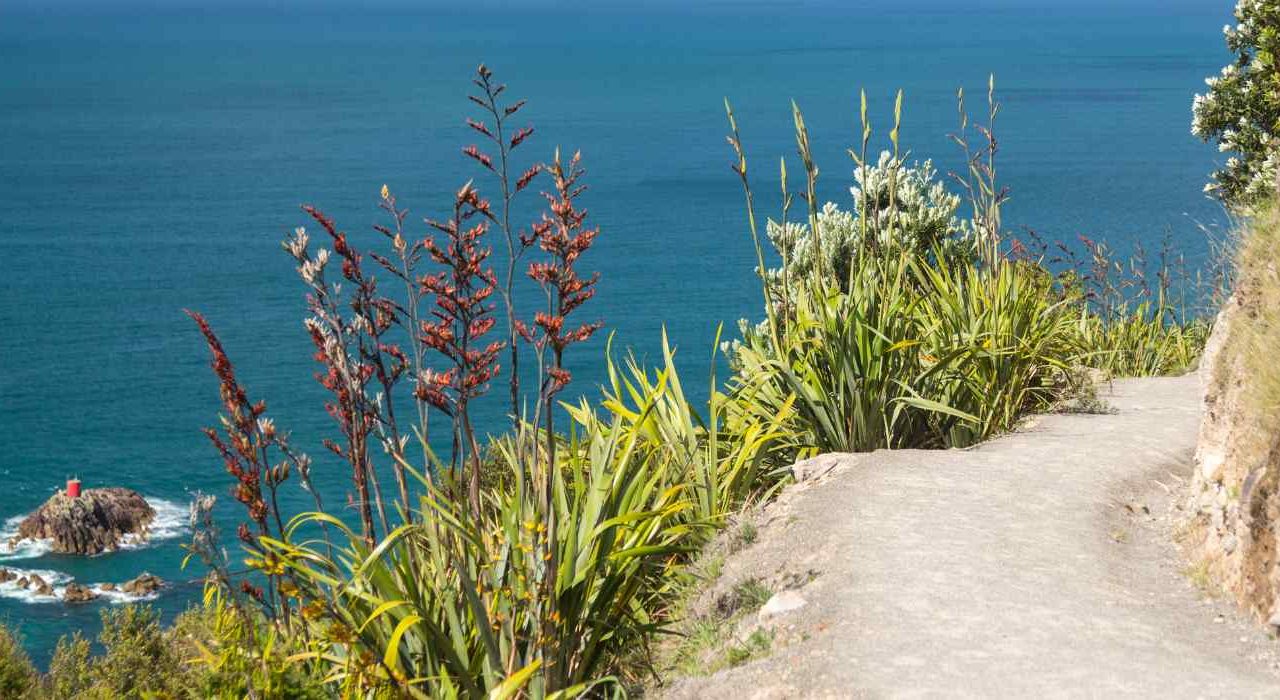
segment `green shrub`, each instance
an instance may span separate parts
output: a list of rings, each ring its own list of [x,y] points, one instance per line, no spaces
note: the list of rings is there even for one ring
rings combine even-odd
[[[309,650],[305,639],[281,637],[257,611],[235,608],[218,587],[206,586],[203,604],[180,614],[166,633],[166,641],[173,654],[180,658],[188,669],[185,691],[189,697],[228,700],[251,697],[267,700],[318,700],[333,696],[311,665],[298,663],[295,657]]]
[[[146,606],[126,605],[103,608],[102,615],[102,630],[98,638],[105,651],[92,662],[91,672],[95,691],[125,698],[141,697],[145,694],[176,693],[181,691],[184,678],[182,661],[175,656],[166,639],[156,611]]]
[[[1024,411],[1045,409],[1055,401],[1081,348],[1066,305],[1048,295],[1041,270],[1023,263],[1005,262],[991,268],[916,265],[921,282],[919,333],[925,362],[932,362],[909,386],[916,406],[932,410],[940,445],[966,446],[1011,428]]]
[[[93,684],[90,642],[78,632],[69,638],[65,637],[58,640],[45,681],[45,685],[51,698],[79,698],[88,696]]]
[[[1220,75],[1206,79],[1208,92],[1194,96],[1192,133],[1207,141],[1216,140],[1221,151],[1235,153],[1213,176],[1213,182],[1205,187],[1233,208],[1247,210],[1257,203],[1270,201],[1275,190],[1278,159],[1275,151],[1280,144],[1280,76],[1276,63],[1280,48],[1280,3],[1275,0],[1239,0],[1235,12],[1236,25],[1223,27],[1227,45],[1236,55],[1234,61],[1223,68]]]
[[[796,410],[791,432],[806,435],[795,451],[866,451],[879,448],[965,446],[1011,427],[1023,411],[1049,406],[1080,347],[1067,307],[1046,294],[1038,270],[1009,262],[993,268],[949,264],[905,252],[887,256],[865,257],[853,272],[848,294],[828,289],[804,296],[776,341],[754,333],[737,350],[733,388],[759,405],[756,414],[772,415],[793,399]]]
[[[32,695],[38,687],[38,675],[35,668],[16,634],[4,626],[0,626],[0,698],[23,698]]]
[[[796,108],[797,141],[805,168],[809,224],[770,227],[769,236],[783,262],[782,268],[761,273],[767,319],[759,326],[741,323],[742,339],[728,348],[735,373],[729,387],[740,400],[739,414],[756,417],[788,414],[782,408],[794,404],[794,415],[785,434],[794,438],[789,446],[794,456],[826,451],[865,451],[879,448],[963,446],[1010,428],[1023,411],[1049,406],[1080,351],[1067,304],[1051,292],[1051,277],[1040,265],[1015,262],[996,254],[1003,191],[995,185],[994,138],[986,127],[987,148],[969,160],[972,169],[966,184],[975,218],[962,226],[955,217],[961,198],[947,194],[928,166],[906,169],[897,155],[885,153],[874,166],[855,154],[857,215],[847,215],[830,205],[819,211],[812,198],[818,171],[812,162],[802,116]],[[745,174],[745,161],[730,111],[730,120],[750,210],[753,200]],[[863,153],[871,133],[864,112]],[[989,117],[993,120],[998,108],[991,93]],[[898,124],[890,134],[896,153]]]
[[[836,292],[833,286],[815,286],[796,298],[798,303],[775,338],[751,333],[732,359],[737,371],[730,384],[731,391],[752,403],[744,408],[754,416],[787,415],[786,406],[795,405],[790,433],[801,439],[792,445],[798,455],[809,449],[819,451],[862,451],[901,444],[906,437],[922,432],[918,414],[900,400],[907,394],[901,382],[920,373],[919,359],[911,348],[916,342],[912,303],[918,298],[907,281],[911,274],[906,257],[872,259],[855,268],[849,293]]]
[[[994,121],[999,108],[991,81],[986,125],[976,127],[984,142],[975,151],[963,135],[971,127],[960,92],[961,134],[954,139],[965,149],[968,177],[962,179],[973,218],[959,224],[956,213],[961,200],[934,181],[930,165],[909,169],[896,154],[900,102],[890,136],[894,149],[873,165],[855,150],[854,212],[844,212],[831,203],[819,210],[814,199],[818,170],[812,161],[802,115],[794,106],[797,142],[806,178],[807,223],[768,224],[766,233],[783,264],[765,271],[744,153],[730,109],[731,138],[747,197],[748,218],[760,262],[765,321],[740,323],[741,338],[725,346],[734,374],[729,383],[735,415],[759,421],[768,416],[788,416],[780,441],[787,454],[798,458],[816,452],[969,445],[1011,428],[1024,412],[1051,408],[1062,396],[1080,391],[1078,366],[1102,368],[1110,375],[1149,375],[1184,371],[1196,363],[1210,326],[1170,303],[1171,271],[1165,248],[1156,289],[1147,284],[1141,258],[1121,266],[1105,246],[1083,238],[1089,255],[1055,275],[1045,254],[1031,255],[1019,240],[1004,246],[999,214],[1006,192],[996,181]],[[791,201],[783,162],[783,219]],[[870,138],[864,99],[862,155]]]
[[[1156,376],[1182,373],[1195,368],[1211,329],[1211,324],[1203,319],[1178,320],[1161,299],[1154,302],[1149,300],[1121,308],[1108,320],[1084,311],[1079,314],[1078,325],[1082,346],[1087,349],[1081,363],[1105,371],[1109,376],[1122,377]]]
[[[820,237],[810,235],[808,222],[768,221],[766,229],[768,239],[778,253],[781,265],[767,271],[771,289],[782,295],[799,288],[791,283],[810,278],[819,266],[843,286],[849,278],[852,265],[861,250],[871,247],[882,250],[904,250],[929,255],[941,246],[947,258],[962,258],[971,253],[967,225],[956,217],[961,200],[936,179],[936,173],[930,161],[909,165],[888,151],[883,151],[876,164],[854,169],[855,185],[850,188],[852,208],[846,211],[833,202],[827,202],[817,214]],[[822,263],[815,261],[815,250],[819,245]]]

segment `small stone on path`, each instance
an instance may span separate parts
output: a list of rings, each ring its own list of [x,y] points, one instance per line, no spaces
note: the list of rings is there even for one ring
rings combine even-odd
[[[801,609],[807,605],[807,601],[795,590],[787,590],[773,595],[758,612],[758,620],[762,623],[775,617]]]

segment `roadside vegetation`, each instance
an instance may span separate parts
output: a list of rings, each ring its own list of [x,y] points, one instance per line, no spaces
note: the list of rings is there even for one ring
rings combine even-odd
[[[1255,213],[1241,237],[1235,290],[1224,310],[1222,332],[1214,335],[1215,350],[1209,357],[1206,387],[1206,417],[1198,452],[1200,459],[1183,533],[1191,549],[1197,584],[1229,595],[1260,621],[1274,628],[1278,614],[1275,549],[1280,459],[1280,371],[1273,355],[1280,340],[1280,273],[1277,256],[1280,249],[1280,211],[1274,203],[1256,206]]]
[[[1241,305],[1241,322],[1231,325],[1219,362],[1239,362],[1242,373],[1249,378],[1244,396],[1249,415],[1256,417],[1265,435],[1280,435],[1280,363],[1275,362],[1274,349],[1280,346],[1280,270],[1277,265],[1280,248],[1280,209],[1273,205],[1259,211],[1241,242],[1238,260],[1237,288]]]
[[[190,312],[208,347],[222,402],[218,425],[206,431],[245,511],[232,543],[223,541],[206,497],[196,502],[190,561],[208,571],[205,602],[165,631],[140,608],[112,612],[98,654],[82,639],[65,640],[49,673],[38,676],[8,637],[0,637],[0,681],[7,696],[106,697],[562,697],[615,695],[648,681],[654,670],[645,649],[675,621],[695,555],[746,503],[770,497],[796,459],[821,452],[967,446],[1013,428],[1021,417],[1089,392],[1096,377],[1181,372],[1195,365],[1209,326],[1177,298],[1173,263],[1118,262],[1103,246],[1084,241],[1087,257],[1012,237],[1000,220],[1007,191],[998,180],[994,80],[975,123],[959,93],[956,140],[968,163],[950,191],[929,163],[913,162],[899,144],[900,94],[885,152],[875,152],[864,97],[861,141],[850,148],[854,177],[848,202],[821,204],[816,197],[818,176],[802,111],[793,108],[797,157],[781,159],[777,218],[764,216],[731,108],[729,141],[746,202],[747,233],[757,255],[761,316],[740,322],[737,337],[711,350],[726,355],[731,374],[709,377],[710,400],[692,402],[666,337],[659,367],[610,349],[603,358],[609,379],[594,398],[566,402],[567,358],[604,326],[590,312],[598,274],[590,270],[593,243],[603,232],[584,210],[585,172],[581,157],[555,151],[543,164],[525,157],[535,132],[518,122],[521,106],[483,65],[474,80],[472,126],[478,143],[462,151],[480,175],[460,187],[439,218],[415,225],[395,193],[383,186],[379,203],[385,217],[370,236],[348,234],[318,208],[303,207],[308,223],[283,242],[306,291],[307,323],[334,427],[322,459],[308,457],[240,379],[210,320]],[[471,407],[495,387],[510,401],[510,423],[493,442],[482,441]],[[314,480],[350,479],[351,508],[323,503]],[[513,201],[542,191],[546,212],[534,222],[513,222]],[[276,494],[300,486],[316,499],[310,512],[281,512]],[[760,636],[731,653],[726,666],[766,653],[771,640]],[[764,605],[768,590],[743,590],[744,611]],[[544,292],[531,300],[517,298],[521,274]]]

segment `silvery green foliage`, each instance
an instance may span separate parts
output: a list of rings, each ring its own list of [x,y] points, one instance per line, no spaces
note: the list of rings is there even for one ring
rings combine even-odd
[[[874,165],[855,169],[849,209],[843,209],[835,203],[827,202],[818,213],[822,267],[827,276],[844,288],[857,255],[866,248],[886,252],[907,249],[931,258],[935,253],[952,260],[973,255],[971,226],[957,217],[962,198],[947,191],[929,160],[910,164],[885,150]],[[783,264],[765,271],[776,310],[789,306],[800,281],[815,273],[815,243],[807,222],[788,221],[784,224],[771,220],[767,223],[767,235]],[[738,322],[741,338],[767,333],[767,321],[754,325],[743,319]],[[732,360],[738,342],[724,344],[724,351]],[[875,238],[876,246],[864,246],[864,218],[867,235]]]
[[[962,200],[947,191],[942,182],[936,181],[936,172],[928,160],[908,166],[902,158],[896,159],[887,151],[881,153],[875,166],[854,169],[855,185],[849,189],[858,212],[867,211],[868,229],[877,232],[881,248],[893,246],[924,252],[936,245],[956,242],[957,238],[965,236],[966,229],[955,215]]]
[[[1235,10],[1236,26],[1227,25],[1223,29],[1227,45],[1236,55],[1236,60],[1223,68],[1220,74],[1206,79],[1207,93],[1194,96],[1192,133],[1207,141],[1216,139],[1220,151],[1233,153],[1204,188],[1234,208],[1243,209],[1275,192],[1280,143],[1280,79],[1277,75],[1276,55],[1280,50],[1280,0],[1239,0]]]
[[[854,170],[855,185],[850,188],[852,210],[844,210],[834,203],[826,203],[818,214],[823,269],[843,285],[858,252],[865,248],[863,232],[876,239],[873,248],[881,250],[905,249],[925,253],[939,247],[943,255],[963,254],[968,245],[968,227],[956,217],[961,201],[938,181],[930,160],[910,165],[886,151],[881,153],[876,164]],[[784,278],[792,288],[795,281],[813,274],[815,263],[814,240],[807,223],[789,222],[783,225],[770,219],[766,233],[785,265],[767,270],[770,285],[776,289],[783,288]]]

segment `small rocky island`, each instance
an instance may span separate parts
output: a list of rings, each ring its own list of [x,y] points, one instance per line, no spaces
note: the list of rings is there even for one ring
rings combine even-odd
[[[9,542],[11,548],[24,539],[49,540],[53,552],[88,555],[117,550],[127,536],[146,537],[148,528],[155,518],[155,511],[139,493],[125,488],[98,488],[79,491],[77,482],[74,488],[58,492],[19,524],[18,535]]]
[[[138,492],[125,488],[101,488],[81,490],[79,479],[67,481],[67,488],[58,492],[20,522],[17,533],[8,543],[11,550],[26,539],[47,542],[54,553],[93,555],[116,550],[130,537],[145,539],[157,513]],[[147,598],[165,585],[159,577],[146,572],[123,584],[107,583],[89,585],[68,581],[60,590],[54,586],[62,577],[48,582],[39,573],[0,568],[0,585],[25,590],[38,597],[59,597],[69,603],[88,602],[108,593]]]

